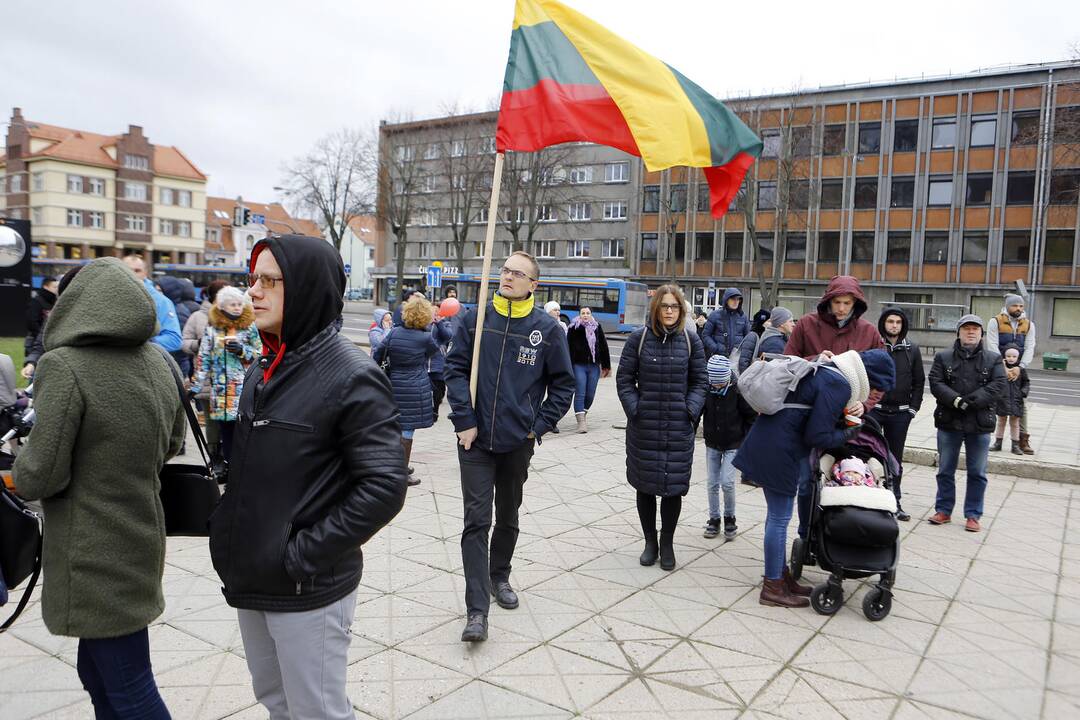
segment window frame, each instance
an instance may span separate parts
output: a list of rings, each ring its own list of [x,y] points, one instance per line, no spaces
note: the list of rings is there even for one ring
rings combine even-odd
[[[979,115],[977,116],[972,116],[969,125],[968,144],[969,148],[995,147],[997,139],[997,115]],[[991,135],[990,142],[981,141],[977,143],[975,141],[976,126],[990,124],[993,128]]]
[[[855,181],[853,197],[853,208],[856,210],[878,210],[879,188],[879,183],[877,177],[856,177]],[[873,186],[873,200],[868,206],[865,199],[862,201],[864,204],[860,205],[860,197],[867,194],[865,188]],[[860,194],[860,186],[864,189]]]
[[[568,220],[571,222],[592,222],[592,203],[585,201],[579,202],[571,202],[568,206]]]
[[[881,131],[882,123],[878,121],[860,123],[858,133],[858,155],[880,155],[881,149]],[[876,138],[873,143],[864,142],[864,132],[876,132]]]
[[[756,210],[776,210],[778,198],[777,196],[778,190],[778,185],[776,181],[758,181]],[[771,198],[771,205],[764,205],[765,198]],[[771,190],[771,193],[764,192],[765,188]]]
[[[920,119],[905,118],[896,120],[893,124],[893,153],[899,153],[916,152],[918,148],[918,138],[920,126]],[[914,137],[910,148],[901,148],[897,146],[901,128],[906,129],[914,125]]]
[[[593,180],[593,167],[587,166],[573,166],[568,174],[569,182],[572,185],[577,185],[592,184]]]
[[[851,233],[851,240],[849,252],[849,259],[851,264],[874,264],[876,258],[875,245],[875,233],[872,231],[859,231]],[[861,257],[856,257],[856,248],[858,247],[862,250]],[[865,251],[868,246],[869,250],[869,257],[865,257]]]
[[[961,244],[961,256],[960,260],[961,264],[985,265],[989,259],[989,234],[985,231],[966,231],[962,233]],[[980,253],[983,257],[974,259],[969,258],[969,249],[972,245],[973,240],[981,243]]]
[[[1066,297],[1054,297],[1052,309],[1051,332],[1051,337],[1080,338],[1080,322],[1077,323],[1076,335],[1064,332],[1059,332],[1057,323],[1058,315],[1058,302],[1061,301],[1065,303],[1077,303],[1077,313],[1080,314],[1080,298]]]
[[[1005,230],[1002,235],[1001,265],[1030,265],[1031,257],[1032,243],[1030,230]],[[1011,244],[1017,249],[1026,248],[1025,259],[1020,260],[1010,257],[1016,253],[1008,253]],[[1014,245],[1015,241],[1022,238],[1022,243]],[[1014,243],[1009,243],[1011,239]]]
[[[1045,231],[1045,235],[1042,261],[1044,266],[1072,266],[1075,254],[1075,247],[1076,243],[1074,230],[1066,230],[1062,229],[1058,230],[1051,229]],[[1054,260],[1048,259],[1048,252],[1051,247],[1051,238],[1056,239],[1062,239],[1067,240],[1069,249],[1068,257],[1060,260]]]
[[[68,194],[83,194],[84,180],[82,176],[71,174],[66,174],[66,185]]]
[[[954,186],[955,184],[952,176],[930,176],[927,181],[927,188],[926,199],[927,207],[951,207],[953,203]],[[933,190],[935,186],[939,186],[947,184],[949,189],[949,197],[947,202],[936,202],[932,201]]]
[[[965,206],[989,206],[993,201],[994,178],[993,173],[969,173],[965,179]],[[990,184],[985,195],[985,200],[972,200],[972,184],[973,180],[977,182],[988,180]]]
[[[1035,204],[1036,174],[1032,171],[1011,171],[1007,174],[1006,181],[1005,206],[1026,206]],[[1018,186],[1017,183],[1022,180],[1030,182],[1030,198],[1017,198],[1014,189]]]
[[[822,157],[833,157],[843,155],[846,150],[846,135],[847,127],[846,123],[824,124],[822,139]],[[830,143],[830,131],[835,132],[839,127],[839,146],[834,148]]]
[[[820,183],[820,192],[819,207],[823,210],[839,210],[844,208],[844,179],[822,179]],[[838,188],[839,192],[835,205],[831,203],[826,204],[826,189]]]
[[[607,163],[605,167],[605,183],[609,184],[616,183],[626,183],[630,181],[629,162],[615,162],[613,163]],[[618,172],[615,171],[617,167]]]
[[[842,244],[843,234],[838,231],[818,231],[815,256],[817,263],[838,263],[840,258],[840,252]],[[831,251],[833,247],[833,240],[835,240],[835,254],[828,256],[823,255],[823,251],[827,249]],[[827,236],[829,243],[824,242]]]
[[[913,242],[911,231],[888,231],[886,234],[885,263],[902,263],[906,265],[910,263]],[[901,248],[901,252],[895,253],[902,257],[893,257],[894,253],[894,240],[902,239],[904,242]]]
[[[603,207],[603,213],[602,220],[606,222],[615,222],[628,220],[628,203],[624,200],[617,200],[613,201],[605,201]]]
[[[569,259],[590,259],[590,239],[571,239],[567,241],[567,252],[566,257]]]
[[[948,116],[950,117],[934,118],[932,123],[930,151],[939,150],[953,149],[957,148],[958,128],[957,116]],[[940,144],[946,142],[938,140],[938,128],[944,128],[951,125],[952,131],[952,137],[948,144]]]
[[[607,238],[602,240],[601,244],[602,254],[602,258],[607,259],[625,259],[626,243],[625,238]],[[613,243],[619,252],[614,254],[610,252]]]
[[[931,232],[924,232],[923,237],[923,241],[922,260],[923,264],[944,265],[949,263],[950,235],[947,231],[935,231]],[[930,259],[926,256],[930,246],[931,239],[935,241],[944,240],[944,253],[940,259]]]
[[[89,180],[89,194],[100,197],[105,197],[107,190],[107,184],[106,179],[102,178],[91,177]]]
[[[69,208],[66,214],[66,227],[80,228],[84,227],[84,220],[82,210]]]
[[[915,198],[916,176],[901,176],[891,178],[890,185],[889,208],[913,208],[915,204]],[[897,188],[908,188],[907,198],[897,199]]]

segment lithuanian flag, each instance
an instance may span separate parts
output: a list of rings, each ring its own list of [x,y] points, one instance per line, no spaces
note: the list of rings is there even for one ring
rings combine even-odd
[[[702,167],[709,184],[712,215],[719,219],[727,210],[742,183],[745,173],[762,151],[762,141],[727,107],[680,73],[577,12],[554,0],[516,0],[515,17],[496,134],[498,150],[534,151],[562,142],[583,141],[611,146],[640,157],[650,172],[676,166]]]

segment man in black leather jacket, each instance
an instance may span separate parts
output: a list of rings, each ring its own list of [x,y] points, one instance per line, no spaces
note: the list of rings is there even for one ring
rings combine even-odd
[[[273,718],[353,718],[345,684],[349,635],[363,563],[361,546],[398,513],[404,503],[407,477],[395,404],[387,378],[372,360],[338,332],[345,278],[340,256],[322,238],[275,236],[259,242],[252,251],[251,297],[265,355],[248,370],[240,400],[227,491],[210,521],[210,551],[227,603],[236,608],[255,695]]]

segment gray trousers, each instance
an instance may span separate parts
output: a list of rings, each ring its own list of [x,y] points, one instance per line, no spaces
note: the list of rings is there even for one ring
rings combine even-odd
[[[355,714],[346,693],[347,654],[350,644],[349,630],[353,619],[357,595],[354,591],[344,598],[320,609],[302,612],[271,612],[238,609],[238,621],[256,698],[268,711],[271,720],[354,720]]]

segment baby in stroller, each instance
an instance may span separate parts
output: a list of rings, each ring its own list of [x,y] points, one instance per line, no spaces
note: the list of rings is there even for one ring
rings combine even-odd
[[[841,460],[833,465],[831,474],[825,482],[826,487],[835,487],[839,486],[848,487],[853,486],[880,487],[873,473],[867,463],[857,457],[849,457]]]

